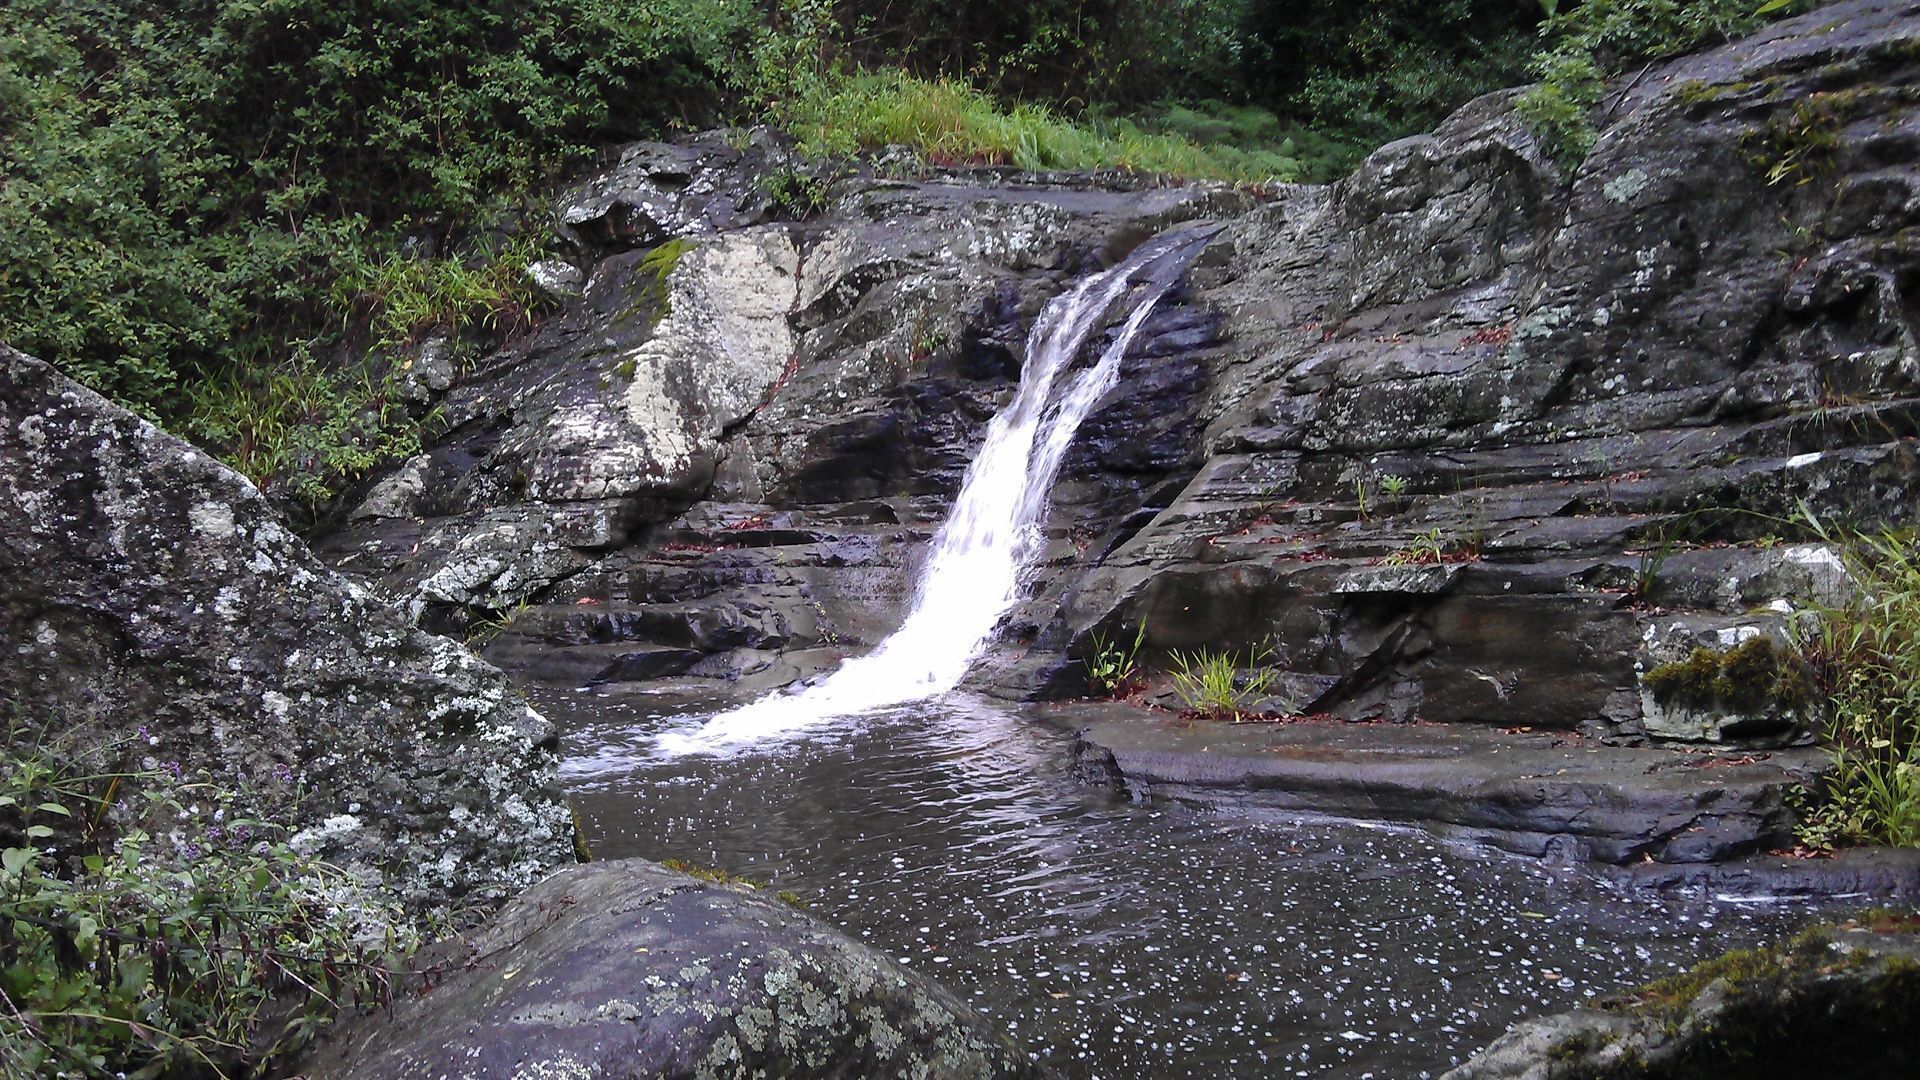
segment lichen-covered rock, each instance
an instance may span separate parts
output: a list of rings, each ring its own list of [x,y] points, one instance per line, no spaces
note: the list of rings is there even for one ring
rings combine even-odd
[[[424,1080],[528,1080],[539,1077],[1021,1077],[1040,1073],[946,990],[795,909],[743,887],[708,884],[636,859],[567,868],[520,896],[463,948],[447,949],[445,974],[436,976],[430,993],[402,997],[391,1010],[352,1020],[331,1038],[305,1074],[317,1078],[412,1077]]]
[[[245,811],[288,823],[299,845],[345,867],[383,877],[395,892],[419,907],[506,897],[570,857],[570,818],[555,779],[555,733],[499,673],[453,642],[424,633],[317,560],[245,479],[207,456],[17,351],[0,347],[0,548],[8,571],[0,582],[0,695],[41,726],[71,725],[90,742],[125,748],[130,768],[205,770],[240,793]]]
[[[1599,1008],[1581,1009],[1523,1022],[1461,1066],[1444,1074],[1442,1080],[1790,1080],[1814,1076],[1836,1080],[1877,1080],[1920,1073],[1920,1031],[1912,1023],[1920,1004],[1920,935],[1914,918],[1880,915],[1840,927],[1816,929],[1770,949],[1735,952],[1704,962],[1692,971],[1612,999]]]

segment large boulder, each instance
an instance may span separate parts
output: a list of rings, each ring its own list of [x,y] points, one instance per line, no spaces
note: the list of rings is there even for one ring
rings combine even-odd
[[[1838,927],[1817,928],[1770,949],[1737,951],[1703,962],[1691,971],[1608,1000],[1600,1006],[1524,1021],[1464,1064],[1443,1075],[1442,1080],[1681,1080],[1791,1080],[1818,1075],[1826,1080],[1864,1080],[1915,1075],[1920,1069],[1920,1031],[1913,1024],[1920,996],[1920,919],[1880,915]]]
[[[967,1008],[935,984],[779,901],[738,886],[706,883],[642,860],[581,865],[560,871],[507,906],[484,932],[448,953],[429,993],[405,996],[390,1012],[361,1017],[336,1033],[306,1074],[315,1078],[432,1077],[478,1080],[535,1077],[1021,1077],[1040,1072]]]
[[[0,549],[8,572],[0,582],[0,653],[6,657],[1,695],[48,739],[64,735],[124,750],[121,767],[207,773],[241,794],[241,809],[287,825],[300,848],[384,882],[418,908],[505,898],[571,855],[571,818],[556,782],[556,734],[498,672],[452,641],[427,634],[318,561],[244,477],[20,352],[0,346]]]

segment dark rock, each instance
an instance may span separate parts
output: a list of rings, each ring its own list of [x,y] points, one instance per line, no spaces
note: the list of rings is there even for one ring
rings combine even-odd
[[[1857,922],[1813,930],[1789,942],[1763,950],[1735,952],[1707,961],[1690,972],[1615,998],[1594,1009],[1582,1009],[1523,1022],[1441,1080],[1592,1080],[1621,1077],[1700,1080],[1825,1077],[1865,1080],[1914,1074],[1920,1067],[1920,1031],[1911,1023],[1920,1003],[1920,926],[1912,918],[1869,916]]]
[[[449,640],[427,634],[321,563],[279,522],[260,493],[232,470],[18,352],[0,346],[0,548],[9,571],[0,587],[0,651],[7,656],[1,693],[41,726],[68,723],[89,743],[127,747],[129,768],[205,770],[240,794],[244,811],[295,829],[294,843],[332,862],[384,880],[416,907],[505,898],[571,857],[569,813],[556,784],[555,732],[494,669]]]
[[[1617,747],[1550,732],[1501,732],[1464,725],[1353,723],[1326,720],[1232,724],[1186,721],[1123,703],[1050,706],[1046,718],[1076,731],[1076,759],[1084,780],[1120,786],[1136,798],[1157,796],[1412,824],[1524,854],[1616,864],[1641,861],[1693,864],[1757,853],[1789,844],[1792,818],[1785,799],[1786,788],[1809,781],[1823,767],[1820,754],[1800,749],[1736,757]]]
[[[569,867],[522,895],[461,950],[448,949],[446,974],[435,977],[430,994],[402,996],[391,1011],[354,1019],[332,1036],[306,1074],[315,1078],[457,1076],[474,1080],[528,1076],[823,1077],[1021,1077],[1040,1073],[954,997],[930,981],[782,903],[744,888],[709,884],[638,860]]]

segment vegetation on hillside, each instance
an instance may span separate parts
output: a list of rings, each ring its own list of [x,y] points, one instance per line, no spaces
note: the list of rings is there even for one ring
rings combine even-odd
[[[1523,79],[1529,64],[1548,80],[1523,105],[1569,160],[1585,151],[1602,78],[1628,65],[1753,27],[1764,15],[1758,0],[1390,0],[1269,5],[1246,0],[1033,0],[990,6],[945,0],[905,6],[862,0],[358,0],[321,6],[291,0],[17,0],[0,40],[0,338],[221,453],[294,509],[315,507],[379,461],[414,450],[429,419],[403,392],[404,350],[439,332],[471,352],[533,325],[540,313],[523,271],[541,252],[535,208],[554,182],[619,141],[723,122],[776,124],[815,154],[840,155],[901,143],[935,164],[984,162],[1039,169],[1115,168],[1252,182],[1332,178],[1382,141],[1426,128],[1474,94]],[[1775,15],[1810,2],[1763,5]]]

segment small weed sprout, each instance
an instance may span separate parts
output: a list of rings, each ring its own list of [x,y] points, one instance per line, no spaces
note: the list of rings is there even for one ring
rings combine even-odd
[[[1135,689],[1140,679],[1138,660],[1145,638],[1145,623],[1142,619],[1130,644],[1123,645],[1119,638],[1109,639],[1097,630],[1092,636],[1093,656],[1085,661],[1090,685],[1104,696],[1121,697]]]
[[[1407,489],[1409,481],[1404,475],[1390,474],[1380,478],[1379,486],[1382,494],[1393,502],[1395,510],[1399,512],[1403,507],[1403,497]]]

